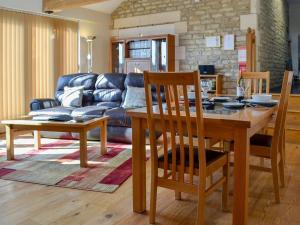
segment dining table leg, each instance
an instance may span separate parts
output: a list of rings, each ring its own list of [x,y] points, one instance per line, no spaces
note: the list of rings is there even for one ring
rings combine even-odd
[[[11,126],[7,125],[6,126],[6,140],[7,156],[7,160],[14,160],[14,131]]]
[[[87,132],[85,130],[81,130],[80,133],[80,167],[82,168],[86,168],[88,167],[87,158]]]
[[[132,160],[133,166],[132,170],[133,176],[133,211],[139,213],[143,213],[146,209],[146,157],[145,138],[146,140],[145,133],[145,129],[143,123],[144,120],[137,118],[132,118]]]
[[[249,150],[249,146],[250,138],[248,133],[247,128],[236,128],[234,134],[234,191],[233,214],[233,225],[248,225],[248,196],[249,174],[249,157],[250,159]]]
[[[40,131],[36,130],[34,132],[34,147],[37,151],[38,150],[41,148],[41,136]]]

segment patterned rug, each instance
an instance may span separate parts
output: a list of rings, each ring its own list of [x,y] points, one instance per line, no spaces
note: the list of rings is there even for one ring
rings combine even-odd
[[[22,136],[15,140],[15,161],[6,161],[6,152],[5,141],[0,141],[0,179],[48,185],[62,187],[101,192],[112,193],[118,189],[118,187],[130,177],[132,173],[131,145],[118,144],[108,143],[108,153],[102,156],[100,154],[100,142],[88,142],[88,160],[89,168],[80,168],[79,161],[79,141],[73,140],[64,140],[42,139],[42,148],[36,151],[33,146],[33,138],[29,136]]]

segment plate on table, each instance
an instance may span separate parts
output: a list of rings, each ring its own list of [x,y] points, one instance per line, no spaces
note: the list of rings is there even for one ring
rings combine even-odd
[[[251,99],[247,99],[249,100],[244,101],[251,104],[252,105],[258,105],[268,107],[272,107],[277,105],[279,101],[277,100],[273,100],[273,99],[266,101],[259,101]]]
[[[223,107],[225,108],[232,109],[240,109],[244,108],[245,104],[244,103],[234,102],[225,102],[227,103],[223,103]]]
[[[215,102],[227,102],[231,100],[231,98],[229,97],[224,96],[220,96],[218,97],[213,97],[211,100]]]

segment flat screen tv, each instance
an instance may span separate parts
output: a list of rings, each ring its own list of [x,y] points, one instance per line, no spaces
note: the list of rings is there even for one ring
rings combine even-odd
[[[215,66],[213,65],[199,65],[199,70],[200,74],[205,75],[215,75]]]

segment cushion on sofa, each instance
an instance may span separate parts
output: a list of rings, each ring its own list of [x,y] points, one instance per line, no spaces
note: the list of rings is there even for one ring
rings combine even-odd
[[[118,89],[97,89],[96,91],[95,89],[93,96],[94,94],[94,100],[97,102],[121,102],[122,98],[122,90]]]
[[[108,121],[108,125],[112,126],[121,127],[131,127],[131,119],[129,115],[127,114],[126,109],[122,108],[124,107],[119,107],[117,108],[111,109],[106,111],[104,114],[105,115],[110,117]]]
[[[113,102],[114,104],[115,102],[116,107],[119,107],[121,102],[122,102],[122,94],[124,90],[124,83],[126,76],[126,74],[111,73],[105,73],[107,74],[103,74],[99,75],[95,85],[95,90],[93,94],[94,96],[94,100],[96,104],[100,103],[105,102],[108,104]]]
[[[64,107],[80,107],[82,106],[83,94],[83,86],[74,87],[70,87],[66,86],[64,89],[64,92],[61,99],[61,105]]]
[[[99,74],[89,73],[85,74],[79,74],[71,79],[69,82],[68,86],[73,87],[83,86],[84,88],[84,90],[93,90],[95,89],[95,85],[98,75]]]
[[[70,79],[71,81],[75,76],[76,78],[77,74],[72,74],[68,75],[64,75],[59,77],[57,83],[56,87],[56,91],[61,91],[63,92],[65,86],[69,86]]]
[[[127,86],[127,90],[125,99],[123,104],[122,107],[127,108],[131,108],[146,107],[146,102],[145,91],[144,87],[135,87]]]
[[[119,89],[124,90],[124,83],[126,76],[126,74],[120,73],[106,73],[98,76],[95,86],[96,89]]]
[[[122,104],[124,104],[125,99],[127,91],[127,87],[129,86],[134,87],[144,87],[144,77],[142,73],[128,73],[128,74],[125,81],[125,89],[124,93],[123,100]],[[152,95],[152,100],[156,102],[157,100],[157,98],[156,87],[154,86],[151,87]],[[164,90],[162,86],[161,88],[161,93],[162,101],[165,101]]]
[[[61,106],[59,106],[57,107],[49,108],[40,110],[32,111],[28,114],[31,116],[42,115],[71,115],[71,114],[74,109],[75,108],[69,108]]]
[[[82,106],[86,106],[93,105],[94,99],[93,90],[83,90],[83,93]],[[61,103],[62,99],[62,95],[64,94],[64,91],[57,91],[55,95],[55,99],[59,102]]]

